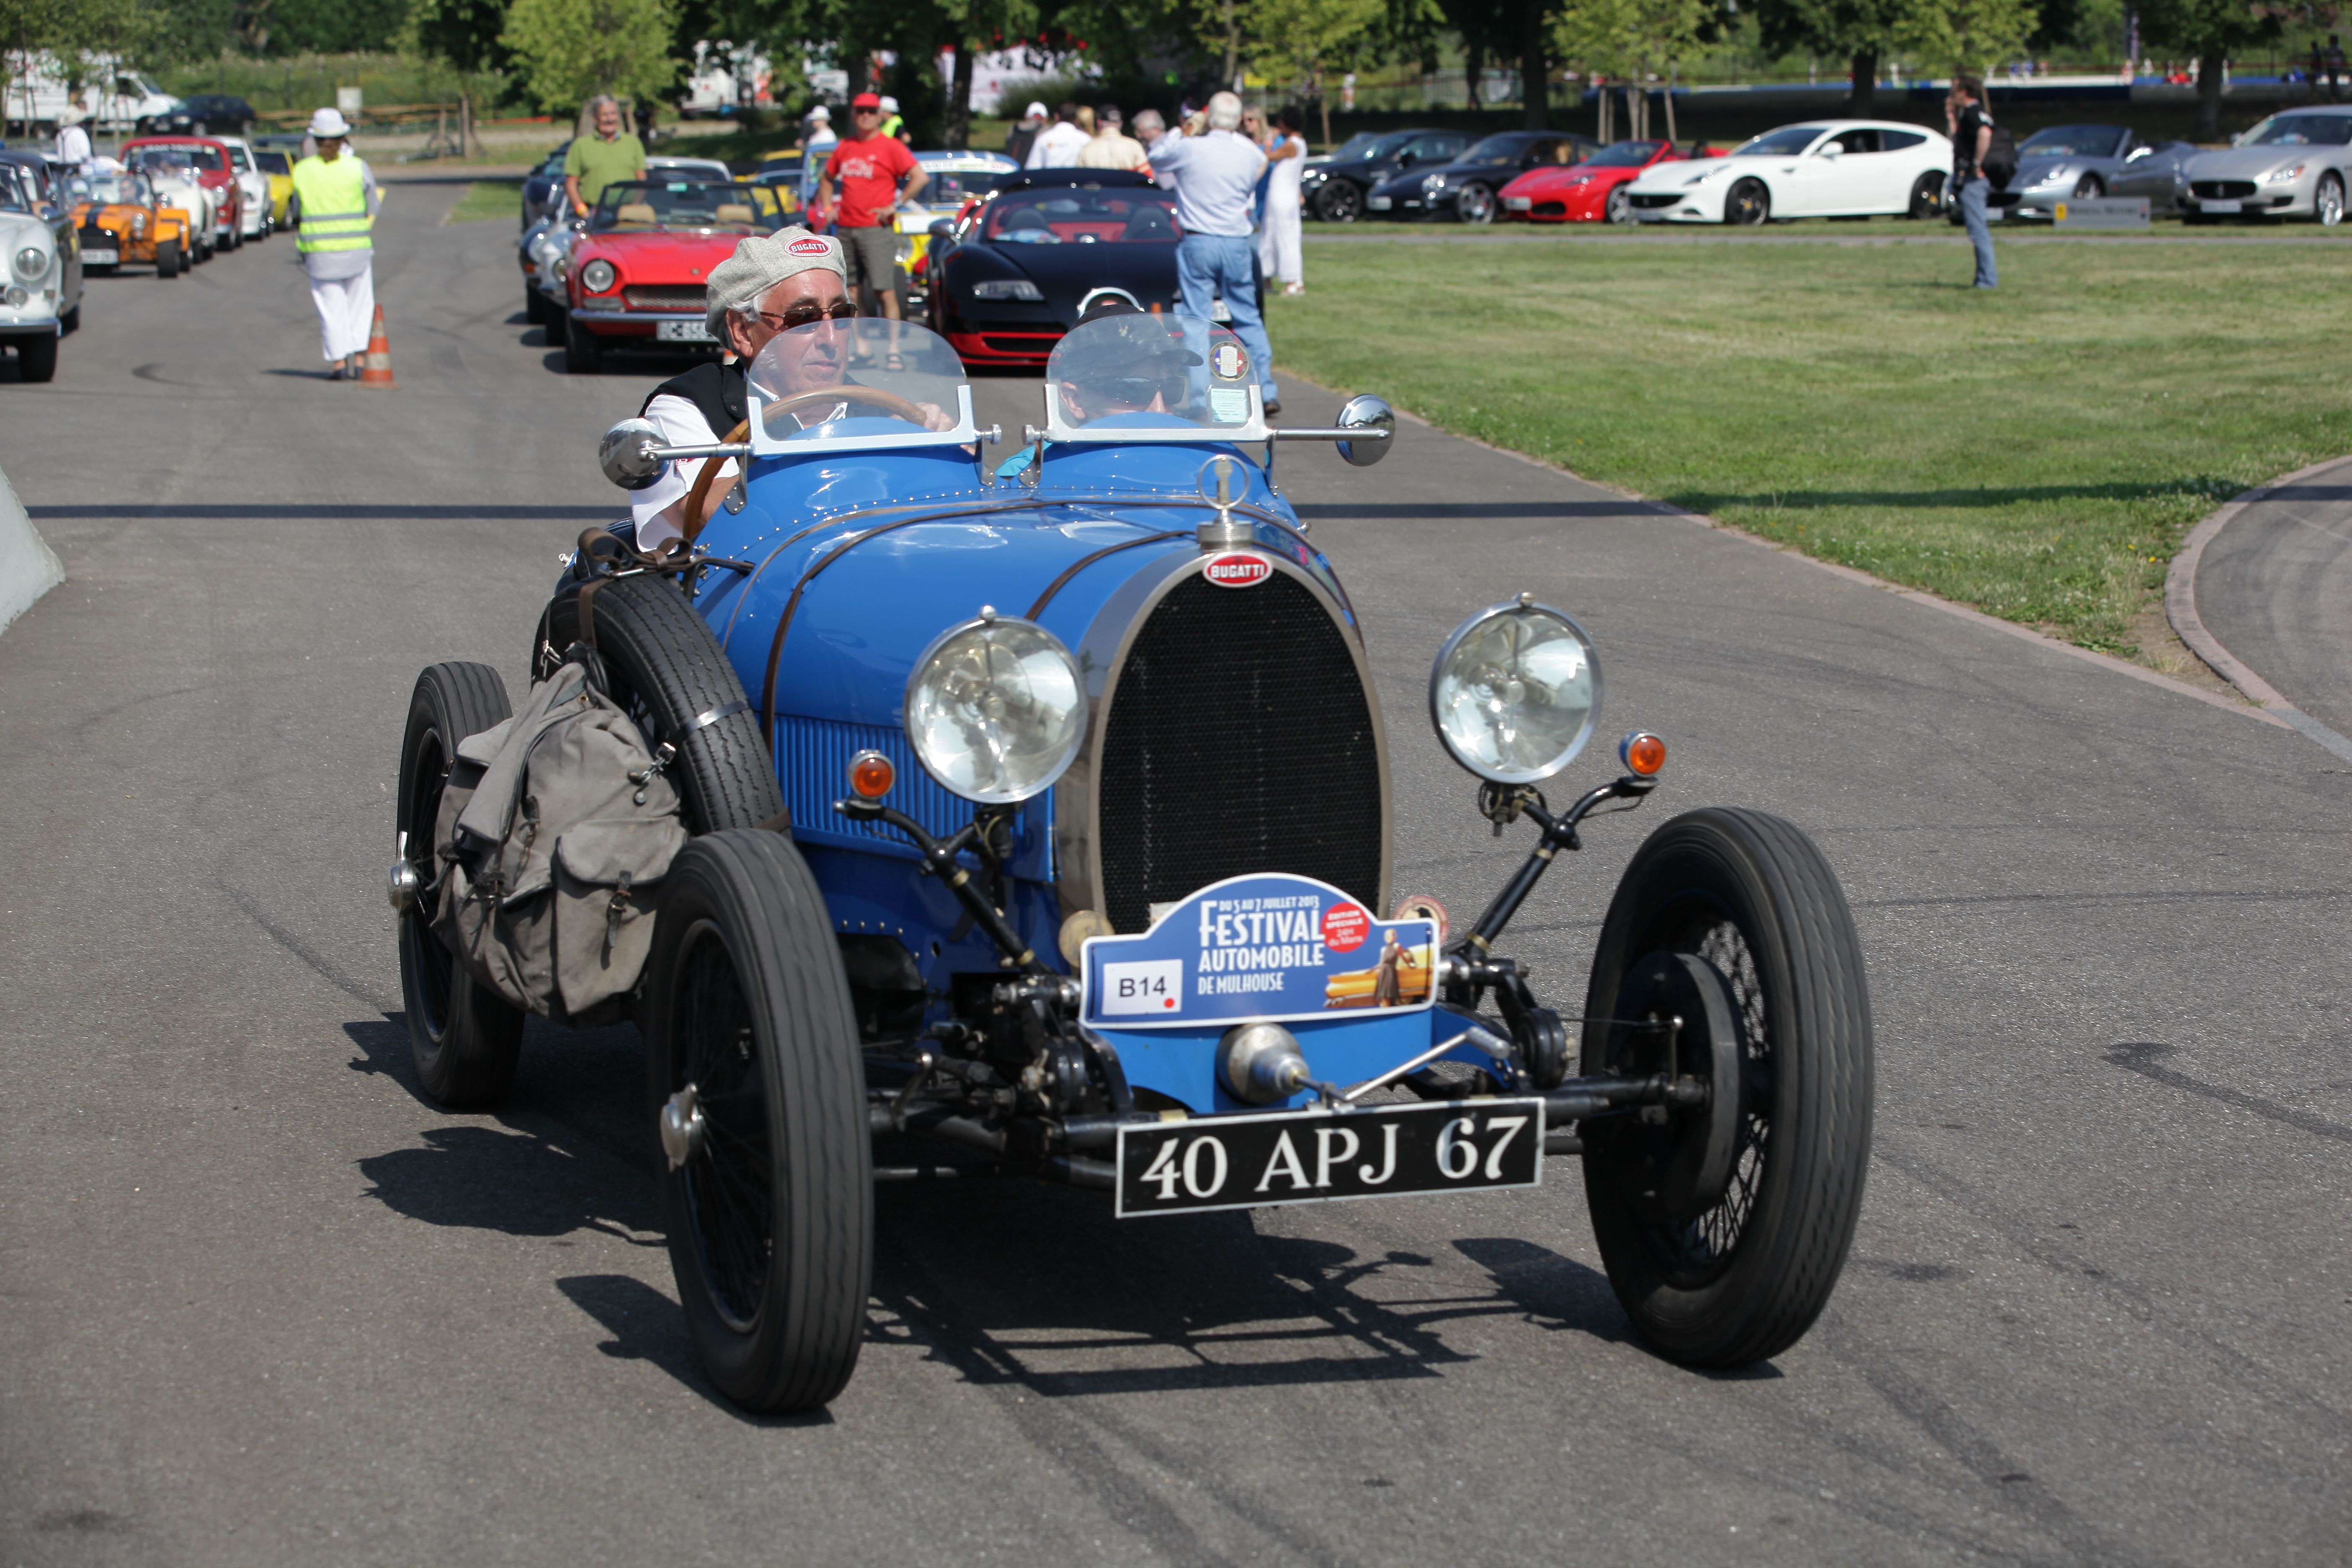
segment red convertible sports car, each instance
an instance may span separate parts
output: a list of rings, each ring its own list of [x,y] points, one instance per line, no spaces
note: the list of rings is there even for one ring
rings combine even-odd
[[[1499,192],[1502,217],[1543,222],[1635,222],[1623,189],[1643,171],[1660,163],[1715,155],[1698,142],[1687,153],[1678,153],[1671,142],[1660,141],[1621,141],[1573,165],[1538,167],[1518,176]]]
[[[706,318],[708,272],[730,256],[744,235],[771,233],[784,226],[787,216],[776,189],[697,176],[608,184],[564,267],[570,306],[565,326],[565,368],[572,374],[592,374],[601,369],[603,354],[612,349],[717,349]]]

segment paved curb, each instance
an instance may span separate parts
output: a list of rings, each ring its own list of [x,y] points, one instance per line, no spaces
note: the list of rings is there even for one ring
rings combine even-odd
[[[0,630],[65,578],[60,561],[32,524],[4,474],[0,472]]]
[[[2247,508],[2304,480],[2352,461],[2339,457],[2311,465],[2265,485],[2246,490],[2196,525],[2168,566],[2165,590],[2166,616],[2181,641],[2207,665],[2261,708],[2340,758],[2352,763],[2352,741],[2301,711],[2259,675],[2236,658],[2204,626],[2196,606],[2196,575],[2206,548],[2225,526]]]
[[[1400,408],[1397,415],[1475,446],[1571,478],[1649,507],[1659,515],[1683,519],[1861,585],[1877,588],[1901,597],[2237,715],[2278,727],[2301,729],[2315,723],[2290,708],[2280,713],[2265,703],[2254,708],[2114,656],[2085,648],[1923,590],[1904,586],[1860,570],[1823,561],[1709,517],[1578,474],[1559,465],[1437,427],[1427,420]],[[1286,370],[1283,374],[1305,382],[1307,378]]]

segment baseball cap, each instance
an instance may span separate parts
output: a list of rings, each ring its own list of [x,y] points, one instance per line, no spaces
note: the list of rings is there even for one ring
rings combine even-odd
[[[875,109],[878,110],[882,106],[878,96],[871,92],[858,94],[853,99],[851,106],[853,110],[865,109]]]
[[[899,102],[894,96],[884,95],[879,98],[878,106],[885,113],[895,113],[899,111]]]

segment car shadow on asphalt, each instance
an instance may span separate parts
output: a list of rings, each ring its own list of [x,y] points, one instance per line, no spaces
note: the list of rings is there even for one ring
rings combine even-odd
[[[1570,1330],[1610,1343],[1627,1339],[1626,1322],[1599,1273],[1544,1247],[1515,1238],[1463,1237],[1450,1245],[1488,1274],[1488,1289],[1458,1292],[1459,1272],[1440,1273],[1434,1258],[1400,1249],[1364,1253],[1338,1241],[1265,1233],[1246,1212],[1170,1217],[1129,1224],[1092,1195],[1017,1181],[883,1188],[877,1205],[877,1256],[868,1343],[918,1347],[974,1383],[1015,1385],[1045,1397],[1422,1379],[1477,1357],[1447,1341],[1446,1326],[1469,1320],[1515,1320],[1544,1331]]]

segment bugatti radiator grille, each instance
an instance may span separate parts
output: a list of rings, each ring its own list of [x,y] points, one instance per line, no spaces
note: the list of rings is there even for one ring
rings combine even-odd
[[[1381,764],[1371,712],[1342,629],[1309,588],[1278,573],[1253,588],[1226,589],[1195,576],[1166,595],[1133,640],[1109,700],[1098,770],[1099,858],[1108,920],[1121,933],[1145,930],[1150,904],[1178,900],[1216,880],[1245,873],[1286,872],[1318,878],[1370,904],[1379,898],[1384,845]]]

